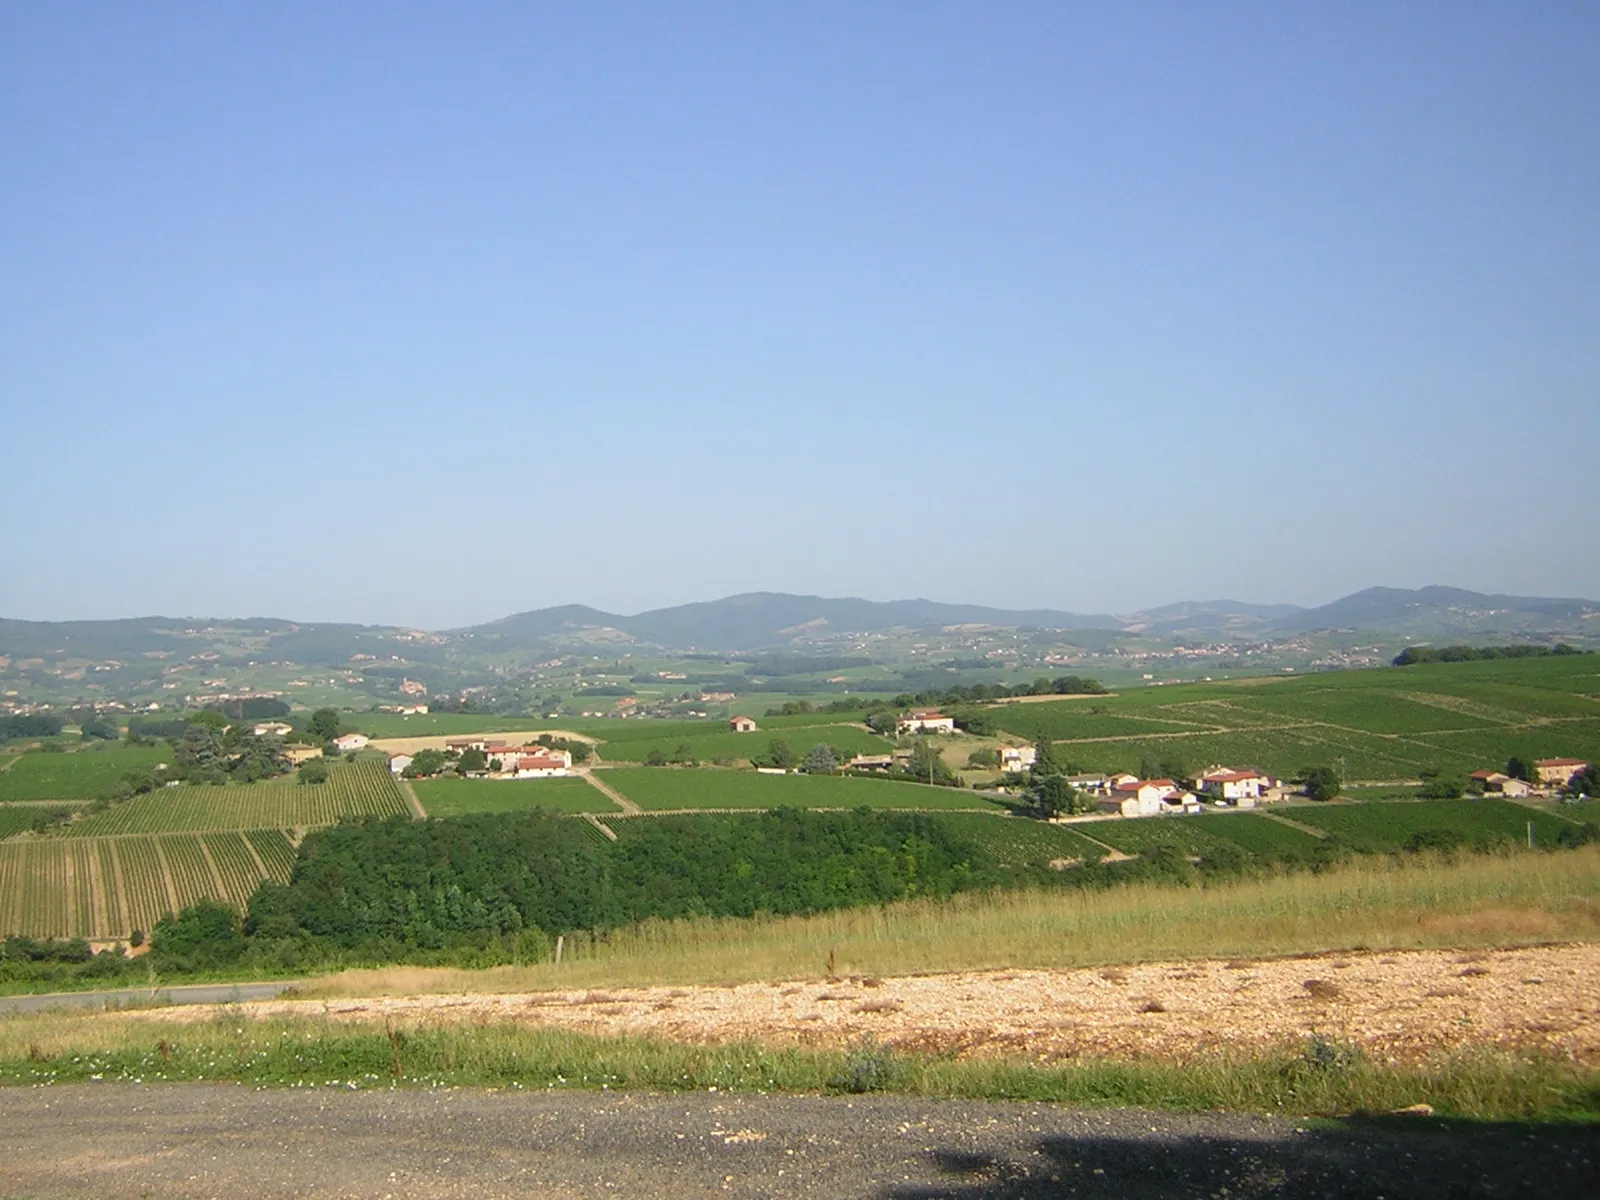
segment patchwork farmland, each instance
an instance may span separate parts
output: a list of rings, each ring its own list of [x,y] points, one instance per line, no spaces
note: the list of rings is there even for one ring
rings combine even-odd
[[[16,819],[3,826],[14,835],[0,841],[0,932],[39,937],[82,937],[97,940],[124,939],[136,929],[148,931],[161,916],[205,898],[219,899],[242,909],[262,879],[288,880],[296,855],[289,831],[332,824],[344,819],[407,814],[410,808],[384,765],[377,761],[333,765],[327,783],[307,786],[290,779],[217,787],[187,786],[161,789],[92,813],[43,835],[20,834]],[[39,806],[17,804],[0,810],[0,814],[38,812]]]
[[[1428,768],[1463,774],[1482,767],[1501,767],[1510,756],[1600,758],[1600,658],[1583,656],[1504,660],[1142,688],[1109,696],[1037,703],[996,705],[986,710],[997,726],[1020,739],[1054,741],[1058,757],[1083,770],[1138,770],[1143,760],[1178,761],[1194,770],[1212,762],[1247,763],[1286,777],[1311,764],[1342,764],[1344,777],[1354,781],[1413,779]]]
[[[206,898],[220,899],[241,908],[263,878],[287,881],[293,864],[293,848],[286,833],[274,830],[81,839],[40,839],[0,842],[0,929],[33,937],[81,937],[99,940],[126,938],[134,929],[149,930],[162,915]]]
[[[62,831],[66,837],[90,837],[228,829],[313,827],[338,823],[342,819],[406,814],[408,806],[388,770],[380,761],[332,765],[326,784],[304,785],[290,777],[251,784],[218,787],[186,785],[141,795],[74,822]]]

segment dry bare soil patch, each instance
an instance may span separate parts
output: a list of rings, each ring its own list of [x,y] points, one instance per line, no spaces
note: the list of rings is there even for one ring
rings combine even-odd
[[[1316,1035],[1362,1047],[1368,1054],[1394,1064],[1415,1063],[1432,1053],[1472,1046],[1555,1053],[1586,1066],[1600,1063],[1600,945],[1576,944],[1493,950],[1348,953],[1254,961],[1197,960],[1070,970],[1012,970],[702,987],[660,987],[510,994],[464,994],[266,1002],[238,1007],[254,1015],[322,1016],[353,1022],[473,1023],[507,1021],[611,1035],[639,1035],[695,1043],[754,1041],[770,1045],[845,1046],[867,1037],[896,1048],[974,1058],[1000,1056],[1054,1064],[1080,1057],[1182,1061],[1219,1051],[1266,1052]],[[207,1010],[163,1011],[159,1020],[202,1018]]]

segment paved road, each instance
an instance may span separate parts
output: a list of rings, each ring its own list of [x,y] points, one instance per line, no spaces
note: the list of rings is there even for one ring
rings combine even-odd
[[[104,991],[24,995],[0,997],[0,1013],[36,1012],[56,1008],[109,1008],[153,1004],[212,1004],[273,999],[293,985],[291,981],[257,983],[188,985],[166,987],[121,989]]]
[[[1175,1115],[1126,1110],[1084,1112],[1044,1105],[833,1097],[491,1092],[477,1089],[353,1092],[334,1089],[253,1091],[229,1085],[106,1085],[17,1088],[0,1094],[0,1196],[58,1200],[109,1196],[337,1200],[348,1198],[671,1197],[723,1196],[899,1200],[1032,1200],[1047,1197],[1283,1197],[1536,1196],[1541,1200],[1600,1196],[1600,1136],[1593,1128],[1365,1126],[1309,1129],[1281,1119],[1215,1114]]]

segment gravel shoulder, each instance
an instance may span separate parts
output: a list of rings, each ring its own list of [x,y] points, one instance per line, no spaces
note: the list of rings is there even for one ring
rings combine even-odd
[[[105,1084],[13,1090],[0,1110],[0,1196],[51,1198],[141,1196],[156,1200],[249,1196],[254,1200],[571,1198],[625,1195],[1004,1200],[1040,1197],[1396,1197],[1409,1195],[1583,1197],[1594,1196],[1600,1141],[1592,1127],[1305,1124],[1252,1116],[1073,1110],[1046,1105],[791,1096],[520,1094],[470,1089],[358,1092],[249,1089],[207,1084],[140,1086]]]
[[[971,1057],[1024,1055],[1043,1064],[1086,1056],[1181,1061],[1221,1049],[1265,1052],[1316,1034],[1358,1045],[1383,1061],[1405,1065],[1442,1050],[1481,1045],[1556,1053],[1584,1065],[1600,1064],[1600,945],[1579,944],[1467,952],[1425,951],[1328,955],[1260,961],[1195,960],[1098,969],[970,972],[880,979],[785,981],[722,987],[662,987],[505,994],[453,994],[247,1003],[233,1010],[256,1016],[301,1015],[352,1021],[437,1023],[498,1021],[698,1043],[750,1041],[771,1045],[846,1046],[866,1036],[899,1049]],[[143,1014],[150,1020],[202,1020],[217,1010],[200,1006]]]

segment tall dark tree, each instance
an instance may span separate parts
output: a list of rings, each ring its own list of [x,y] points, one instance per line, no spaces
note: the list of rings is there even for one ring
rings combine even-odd
[[[322,708],[313,712],[307,727],[308,733],[313,740],[319,742],[331,741],[340,735],[341,722],[338,712],[331,708]]]

